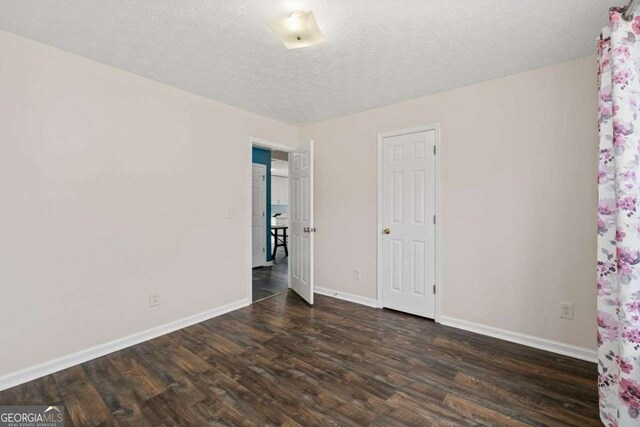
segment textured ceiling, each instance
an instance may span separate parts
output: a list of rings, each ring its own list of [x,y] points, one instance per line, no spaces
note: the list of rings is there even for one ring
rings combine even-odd
[[[0,28],[231,105],[286,122],[300,124],[318,121],[551,64],[594,53],[599,30],[606,23],[608,0],[221,0],[0,0]],[[267,26],[268,21],[284,17],[294,10],[312,10],[327,40],[323,45],[288,51]],[[620,5],[627,0],[610,0]]]

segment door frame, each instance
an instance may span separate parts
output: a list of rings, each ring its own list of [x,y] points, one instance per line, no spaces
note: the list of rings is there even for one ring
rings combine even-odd
[[[383,188],[383,142],[384,138],[404,135],[434,130],[436,134],[435,139],[436,152],[435,159],[435,212],[436,216],[435,239],[435,282],[436,287],[435,302],[435,322],[440,323],[444,287],[443,274],[443,221],[444,217],[442,209],[442,172],[440,159],[443,153],[441,139],[441,129],[440,122],[404,129],[378,133],[378,158],[377,173],[378,177],[377,196],[377,226],[376,231],[377,241],[377,304],[378,308],[383,308],[382,293],[382,237],[383,198],[382,194]]]
[[[252,295],[252,272],[253,258],[251,249],[252,245],[252,186],[251,182],[252,178],[252,164],[253,166],[252,147],[281,151],[289,153],[297,147],[295,147],[254,137],[249,137],[247,147],[248,154],[247,155],[249,165],[247,170],[248,172],[247,199],[248,203],[247,215],[245,219],[245,226],[248,231],[248,248],[247,265],[245,269],[249,274],[247,285],[247,293],[249,301],[253,304]],[[288,274],[288,288],[291,288],[290,278]],[[291,191],[290,182],[288,182],[289,192]]]

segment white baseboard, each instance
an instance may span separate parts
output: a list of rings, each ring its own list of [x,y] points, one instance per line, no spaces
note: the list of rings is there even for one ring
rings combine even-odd
[[[585,348],[569,345],[562,343],[537,337],[492,327],[472,322],[444,316],[440,316],[440,323],[444,325],[512,342],[543,350],[587,361],[597,363],[597,351]]]
[[[59,371],[131,346],[224,314],[247,306],[251,304],[251,299],[243,299],[235,302],[140,332],[64,356],[41,363],[0,377],[0,391]],[[445,316],[441,316],[440,323],[444,325],[552,352],[591,362],[597,362],[597,351],[544,339]],[[371,307],[377,308],[377,300],[320,287],[315,287],[315,293]]]
[[[378,306],[377,300],[347,293],[342,292],[316,286],[314,289],[315,293],[326,296],[332,297],[343,300],[371,307],[377,308]]]
[[[252,266],[251,268],[253,269],[266,267],[270,267],[274,265],[273,262],[274,261],[266,261],[262,264],[257,266]]]
[[[59,371],[134,345],[221,315],[247,306],[251,304],[251,299],[247,298],[232,303],[146,330],[64,356],[41,363],[0,377],[0,391],[10,388],[15,386]]]

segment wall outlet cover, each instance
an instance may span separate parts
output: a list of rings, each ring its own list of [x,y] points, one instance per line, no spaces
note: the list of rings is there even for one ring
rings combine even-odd
[[[354,269],[354,279],[356,280],[360,280],[361,278],[361,271],[358,269]]]
[[[160,294],[159,292],[149,293],[149,306],[151,307],[158,306],[160,303]]]
[[[560,304],[560,317],[564,319],[574,320],[574,308],[572,303],[568,303],[562,302]]]

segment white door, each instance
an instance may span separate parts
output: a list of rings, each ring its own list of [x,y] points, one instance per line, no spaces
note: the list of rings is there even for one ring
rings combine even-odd
[[[409,313],[430,318],[435,317],[435,183],[435,154],[436,130],[423,131],[382,138],[382,227],[381,274],[382,306]]]
[[[266,167],[265,165],[253,163],[252,166],[252,267],[256,267],[263,266],[266,262]]]
[[[289,238],[291,246],[289,253],[290,257],[289,264],[290,287],[310,304],[313,304],[313,284],[314,280],[313,249],[314,231],[315,233],[313,214],[313,141],[308,141],[289,154],[289,187],[291,193],[289,199]]]

